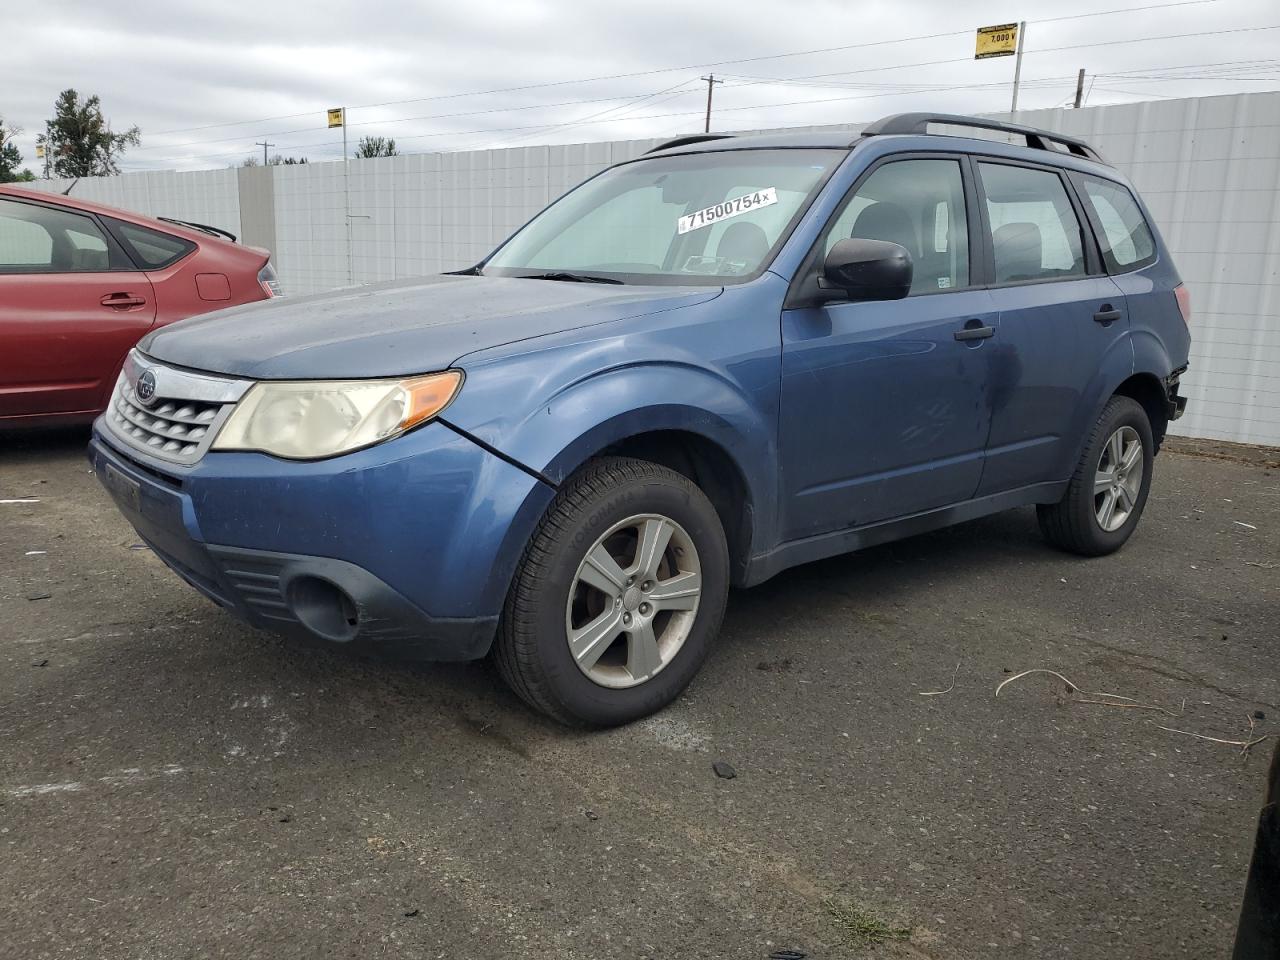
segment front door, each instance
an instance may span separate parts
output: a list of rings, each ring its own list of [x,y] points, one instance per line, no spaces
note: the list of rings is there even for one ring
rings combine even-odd
[[[152,325],[156,314],[155,300],[149,279],[124,258],[124,254],[90,216],[46,204],[0,197],[0,340],[5,345],[0,365],[0,419],[61,414],[90,413],[102,409],[126,353]]]
[[[992,343],[999,339],[999,321],[988,290],[971,287],[969,229],[973,219],[966,207],[964,166],[956,157],[919,156],[885,161],[862,178],[830,223],[816,251],[818,265],[834,243],[848,236],[902,244],[912,256],[914,271],[910,296],[898,301],[797,305],[782,316],[783,363],[779,447],[784,509],[782,540],[793,540],[916,513],[970,499],[979,485],[990,419],[989,390]]]

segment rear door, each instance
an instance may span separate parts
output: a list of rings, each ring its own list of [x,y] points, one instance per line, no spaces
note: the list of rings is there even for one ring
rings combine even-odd
[[[990,158],[975,158],[988,280],[995,308],[999,311],[1000,332],[992,358],[991,427],[979,496],[1041,483],[1067,479],[1102,388],[1108,361],[1116,351],[1129,351],[1123,361],[1131,367],[1127,306],[1123,293],[1105,272],[1078,200],[1063,171],[1052,167]]]
[[[152,326],[156,311],[152,286],[94,216],[40,201],[0,197],[0,344],[0,419],[97,412],[104,407],[127,350]]]

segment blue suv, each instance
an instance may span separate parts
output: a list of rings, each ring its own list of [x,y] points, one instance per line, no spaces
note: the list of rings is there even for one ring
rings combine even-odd
[[[153,551],[193,587],[248,623],[330,644],[445,661],[493,656],[502,675],[528,704],[568,723],[618,725],[662,708],[692,680],[719,630],[730,586],[750,587],[791,566],[1032,503],[1047,541],[1081,555],[1116,551],[1137,527],[1166,425],[1184,410],[1177,388],[1189,354],[1188,297],[1136,192],[1083,141],[972,117],[914,114],[885,118],[855,137],[833,132],[680,138],[602,172],[547,207],[476,267],[453,274],[226,310],[157,330],[130,356],[107,412],[97,421],[89,455],[100,479]]]

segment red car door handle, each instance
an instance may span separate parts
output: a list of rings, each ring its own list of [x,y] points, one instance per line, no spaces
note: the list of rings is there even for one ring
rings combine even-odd
[[[124,309],[132,307],[142,306],[146,304],[146,299],[138,296],[127,293],[115,293],[103,297],[100,302],[105,306],[118,309]]]

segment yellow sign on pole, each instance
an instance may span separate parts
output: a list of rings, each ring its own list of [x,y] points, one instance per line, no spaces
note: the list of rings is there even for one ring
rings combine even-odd
[[[975,59],[982,59],[1015,55],[1018,47],[1018,23],[1005,24],[978,28],[976,34]]]
[[[343,107],[327,109],[327,120],[328,128],[343,127],[345,119]]]
[[[36,145],[36,157],[39,159],[43,159],[45,155],[45,147],[42,145]]]

